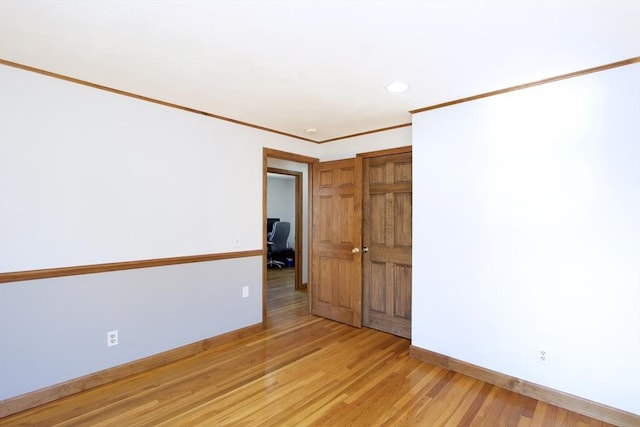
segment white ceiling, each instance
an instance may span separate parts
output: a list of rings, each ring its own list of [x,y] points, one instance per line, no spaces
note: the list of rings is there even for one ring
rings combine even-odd
[[[269,1],[48,1],[0,0],[0,59],[10,61],[313,140],[321,141],[411,122],[411,110],[579,70],[640,56],[640,1]],[[395,94],[385,92],[385,85],[395,80],[404,80],[411,86],[407,93]],[[304,133],[309,126],[319,129],[315,136]]]

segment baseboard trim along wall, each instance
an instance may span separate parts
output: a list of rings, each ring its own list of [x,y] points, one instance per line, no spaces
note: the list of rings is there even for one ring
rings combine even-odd
[[[415,346],[410,346],[410,356],[416,359],[475,378],[500,387],[529,397],[609,423],[619,426],[640,426],[640,416],[595,402],[507,375]]]
[[[263,324],[259,323],[193,343],[124,364],[100,371],[81,377],[8,399],[0,401],[0,418],[4,417],[56,400],[138,373],[164,365],[233,341],[264,330]]]

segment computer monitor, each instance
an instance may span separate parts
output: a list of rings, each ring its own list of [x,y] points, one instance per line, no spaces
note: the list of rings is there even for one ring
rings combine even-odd
[[[273,228],[273,226],[275,223],[280,221],[280,218],[267,218],[267,234],[269,234],[272,232]]]

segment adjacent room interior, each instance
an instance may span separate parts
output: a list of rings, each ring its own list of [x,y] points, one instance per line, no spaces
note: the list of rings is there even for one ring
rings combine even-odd
[[[66,423],[195,422],[338,425],[340,420],[373,425],[413,420],[415,425],[465,424],[485,418],[495,425],[639,425],[640,414],[640,2],[320,2],[48,2],[0,1],[0,422]],[[289,224],[283,250],[275,251],[269,232],[277,224]],[[400,79],[409,83],[404,93],[386,85]],[[279,413],[272,398],[290,405]]]

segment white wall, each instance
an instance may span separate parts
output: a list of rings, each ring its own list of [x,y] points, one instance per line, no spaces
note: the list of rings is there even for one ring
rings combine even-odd
[[[414,115],[414,206],[413,345],[640,415],[640,64],[628,66]],[[550,362],[543,365],[536,360],[539,349],[549,350]]]
[[[378,151],[393,148],[408,146],[412,145],[412,128],[409,126],[396,129],[349,138],[332,142],[324,143],[319,145],[319,151],[317,157],[322,161],[336,160],[356,157],[357,154],[361,153]]]
[[[0,272],[255,249],[261,248],[261,219],[256,213],[261,211],[261,145],[268,145],[270,140],[292,140],[286,138],[194,114],[6,67],[0,67],[0,111],[2,123],[0,130]],[[296,148],[315,149],[315,145],[295,140]],[[235,159],[239,159],[244,166],[240,174]]]
[[[314,157],[318,145],[142,101],[0,65],[0,272],[168,257],[263,249],[262,183],[263,146]],[[262,256],[238,259],[0,284],[0,400],[260,322],[262,318]],[[120,345],[106,348],[106,331],[119,329]],[[241,298],[243,285],[250,287],[249,299]]]

